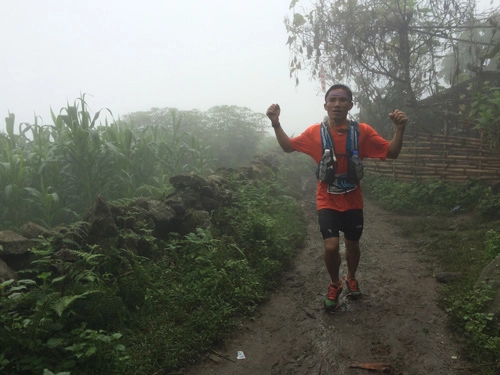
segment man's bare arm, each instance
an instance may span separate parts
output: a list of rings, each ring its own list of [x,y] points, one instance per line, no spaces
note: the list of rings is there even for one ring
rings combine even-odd
[[[294,151],[291,145],[290,139],[287,134],[283,130],[279,121],[280,110],[280,106],[277,104],[272,104],[267,110],[266,114],[271,121],[272,126],[274,129],[276,138],[280,146],[285,152],[289,153]]]
[[[396,159],[399,155],[402,148],[403,142],[403,137],[406,124],[408,120],[407,115],[403,112],[397,109],[392,112],[389,116],[393,122],[396,126],[396,130],[393,138],[389,146],[388,152],[386,157],[390,159]]]

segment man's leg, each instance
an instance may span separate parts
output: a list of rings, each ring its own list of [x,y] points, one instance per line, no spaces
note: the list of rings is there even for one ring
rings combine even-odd
[[[331,280],[331,282],[328,287],[328,293],[324,303],[325,310],[328,312],[334,312],[339,306],[339,297],[343,289],[343,284],[339,277],[339,270],[341,263],[341,259],[339,251],[339,237],[331,237],[324,239],[324,249],[325,247],[324,258],[325,264]]]
[[[333,284],[339,285],[340,281],[339,274],[339,270],[341,263],[341,259],[339,251],[339,237],[331,237],[324,240],[324,259],[326,267],[330,277]]]
[[[342,220],[340,216],[343,214],[333,210],[320,210],[318,213],[318,217],[320,228],[324,242],[324,259],[326,267],[330,277],[331,281],[328,287],[328,291],[327,296],[324,301],[324,306],[326,311],[331,312],[335,311],[339,306],[339,297],[343,289],[343,283],[339,276],[339,270],[341,263],[341,259],[339,251],[339,230]]]
[[[359,264],[360,258],[360,250],[359,241],[352,241],[345,239],[345,244],[346,250],[345,255],[347,266],[347,279],[355,279],[355,275]]]
[[[359,241],[353,241],[345,239],[346,251],[345,255],[346,259],[347,267],[348,271],[344,283],[344,285],[347,291],[345,295],[354,299],[361,297],[361,291],[358,283],[355,277],[357,268],[359,264],[360,258],[360,250]]]

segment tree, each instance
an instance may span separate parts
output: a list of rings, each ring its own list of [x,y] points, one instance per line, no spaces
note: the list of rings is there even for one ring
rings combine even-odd
[[[495,149],[500,149],[500,88],[496,87],[490,88],[486,87],[482,92],[478,92],[472,103],[471,117],[475,119],[476,124],[475,128],[484,132],[486,138]]]
[[[158,127],[166,131],[172,144],[170,148],[178,151],[184,143],[184,149],[190,152],[191,156],[195,155],[198,164],[207,158],[210,162],[215,161],[215,167],[239,167],[247,164],[255,154],[259,143],[265,133],[264,114],[256,113],[245,107],[224,105],[212,107],[208,111],[204,112],[197,110],[182,111],[171,108],[154,108],[150,111],[133,113],[126,116],[126,120],[133,123],[137,128],[145,128]],[[193,162],[177,152],[177,161],[188,169],[192,166]]]
[[[500,13],[492,13],[487,20],[476,25],[464,26],[453,41],[452,47],[448,54],[443,59],[442,67],[439,73],[440,77],[452,86],[463,81],[474,77],[475,74],[480,74],[484,71],[500,71],[500,43],[499,39],[500,29]]]
[[[231,167],[235,168],[243,165],[247,165],[256,153],[259,142],[263,139],[265,132],[264,115],[260,113],[256,113],[245,107],[229,106],[225,105],[210,108],[207,112],[206,126],[203,129],[205,132],[204,138],[207,145],[210,145],[216,162],[216,167]]]
[[[317,0],[311,10],[296,11],[297,0],[291,3],[292,14],[285,19],[291,56],[291,73],[298,80],[298,71],[308,68],[314,77],[323,69],[326,81],[349,83],[355,91],[362,111],[361,116],[368,116],[374,125],[387,123],[387,114],[395,107],[412,107],[418,116],[418,100],[442,90],[443,86],[438,74],[441,60],[449,49],[457,31],[457,25],[475,25],[475,0]]]

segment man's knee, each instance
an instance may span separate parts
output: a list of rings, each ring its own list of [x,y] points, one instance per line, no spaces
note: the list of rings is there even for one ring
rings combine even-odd
[[[340,252],[339,251],[339,238],[337,237],[333,237],[324,240],[324,244],[325,252],[332,254]]]

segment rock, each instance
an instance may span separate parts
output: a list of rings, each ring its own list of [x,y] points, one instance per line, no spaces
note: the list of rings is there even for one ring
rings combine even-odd
[[[175,209],[178,213],[182,215],[182,211],[192,208],[193,209],[202,209],[201,200],[200,189],[197,191],[191,188],[185,188],[187,189],[177,191],[166,198],[165,203]],[[176,209],[179,205],[182,207],[181,210]]]
[[[113,217],[117,228],[126,229],[130,229],[135,232],[138,232],[143,229],[155,230],[155,224],[151,213],[149,210],[150,200],[139,198],[130,205],[109,205]]]
[[[2,256],[15,255],[19,255],[26,254],[31,246],[33,246],[34,242],[10,230],[5,231],[0,231],[0,246],[2,246],[3,250],[1,253]]]
[[[17,276],[15,272],[2,260],[0,258],[0,282],[4,282],[11,279],[17,280]]]
[[[28,239],[32,239],[42,237],[50,232],[47,229],[42,226],[32,222],[29,222],[20,227],[20,234],[24,237]]]
[[[150,200],[147,205],[149,213],[155,223],[156,227],[168,227],[169,223],[176,217],[176,212],[173,208],[169,206],[164,202],[159,201],[155,200]]]
[[[123,235],[121,236],[120,247],[136,255],[139,255],[139,241],[138,237],[133,234],[135,234],[132,230],[128,229],[125,229]]]
[[[217,176],[221,176],[223,178],[228,178],[235,174],[239,174],[240,173],[238,170],[231,168],[223,167],[221,167],[216,170],[216,174]]]
[[[166,203],[161,201],[152,200],[148,202],[148,211],[155,225],[154,234],[161,238],[167,238],[167,234],[171,232],[177,232],[180,220],[179,217],[183,217],[183,213],[186,211],[183,209],[178,212],[173,208]]]
[[[181,216],[185,215],[187,208],[181,196],[177,193],[173,193],[173,194],[168,195],[164,203],[174,210],[176,214],[176,215]]]
[[[203,186],[207,185],[207,181],[201,177],[194,174],[188,175],[178,175],[171,177],[169,181],[175,189],[179,190],[183,190],[188,188],[198,192]]]
[[[116,237],[118,234],[118,230],[114,218],[108,205],[103,197],[99,195],[93,208],[84,216],[83,221],[89,223],[89,237],[92,243],[96,243],[101,239]]]
[[[460,278],[462,275],[462,273],[460,272],[441,272],[437,274],[436,273],[435,277],[438,282],[443,283],[447,283],[453,280]]]
[[[202,206],[204,210],[209,211],[213,211],[224,206],[218,200],[208,197],[201,196],[201,201],[200,201]]]
[[[237,174],[237,178],[244,178],[245,174],[252,178],[261,178],[274,177],[276,170],[275,161],[267,157],[258,157],[251,162],[245,173],[235,170],[221,169],[206,179],[194,174],[172,176],[169,181],[176,190],[162,200],[147,198],[152,195],[146,191],[139,197],[127,204],[114,205],[107,202],[100,194],[91,209],[83,216],[82,220],[69,226],[62,225],[49,230],[30,221],[21,227],[22,236],[12,231],[0,231],[0,246],[4,247],[0,255],[2,262],[0,277],[9,279],[19,270],[29,267],[33,254],[28,251],[30,247],[36,245],[38,238],[45,237],[52,247],[60,250],[56,254],[59,258],[68,261],[63,255],[76,249],[85,251],[88,245],[98,245],[104,249],[118,246],[141,256],[149,256],[153,254],[150,242],[141,239],[145,230],[160,239],[168,239],[177,234],[182,235],[195,232],[197,228],[210,229],[211,224],[210,219],[212,212],[223,207],[230,206],[234,200],[235,192],[231,190],[229,178]],[[71,248],[67,248],[66,244],[72,244]]]
[[[210,228],[211,223],[210,222],[210,215],[207,211],[199,210],[191,210],[185,217],[181,223],[179,229],[179,234],[183,235],[194,232],[198,228],[206,229]]]
[[[276,158],[269,155],[265,156],[260,155],[254,158],[251,162],[249,167],[245,167],[241,169],[242,172],[246,178],[251,179],[266,179],[275,178],[276,174],[278,171]]]

